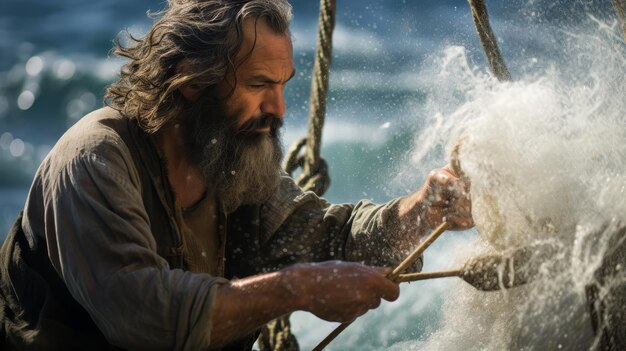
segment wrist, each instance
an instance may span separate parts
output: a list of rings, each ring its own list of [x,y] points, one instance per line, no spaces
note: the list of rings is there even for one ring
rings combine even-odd
[[[285,303],[293,310],[306,310],[309,305],[308,290],[307,288],[308,284],[308,280],[304,271],[307,269],[305,264],[294,264],[279,271],[280,277],[280,286],[282,291],[281,295],[285,297]]]
[[[405,197],[401,198],[398,204],[398,218],[400,219],[409,218],[414,219],[422,215],[423,201],[423,191],[419,190]]]

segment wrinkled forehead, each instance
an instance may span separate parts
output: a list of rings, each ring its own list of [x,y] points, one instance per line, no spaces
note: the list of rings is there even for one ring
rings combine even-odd
[[[282,33],[276,32],[268,23],[266,19],[262,17],[258,18],[248,18],[244,20],[242,28],[243,32],[243,39],[237,57],[237,62],[240,62],[248,57],[261,55],[265,53],[271,53],[280,56],[284,56],[285,59],[290,59],[293,55],[293,50],[291,34],[288,30]]]

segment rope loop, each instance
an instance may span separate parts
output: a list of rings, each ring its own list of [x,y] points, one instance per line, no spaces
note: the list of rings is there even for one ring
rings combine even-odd
[[[286,155],[283,165],[283,169],[292,177],[294,171],[299,167],[303,167],[303,160],[301,165],[299,163],[299,156],[302,149],[307,142],[307,138],[302,138],[298,141],[293,143],[289,149]]]
[[[321,197],[327,190],[331,183],[328,171],[328,165],[324,158],[320,157],[318,162],[311,167],[309,173],[305,167],[305,156],[301,154],[301,152],[307,143],[307,138],[302,138],[291,146],[287,153],[283,167],[286,172],[291,176],[298,168],[302,168],[303,172],[295,180],[298,185],[306,191],[312,191]]]

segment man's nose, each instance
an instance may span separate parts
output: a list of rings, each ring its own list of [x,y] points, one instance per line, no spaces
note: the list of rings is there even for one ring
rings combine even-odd
[[[277,85],[272,89],[268,90],[265,95],[264,100],[261,106],[262,112],[268,114],[272,115],[276,117],[283,117],[286,111],[286,105],[284,99],[284,95],[283,86]]]

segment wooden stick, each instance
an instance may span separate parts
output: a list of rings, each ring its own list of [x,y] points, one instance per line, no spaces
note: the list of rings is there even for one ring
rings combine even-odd
[[[473,19],[482,45],[492,72],[501,81],[511,81],[511,76],[498,47],[496,38],[490,25],[487,10],[483,0],[468,0],[471,10]]]
[[[451,222],[447,221],[438,226],[424,242],[423,242],[402,262],[387,276],[391,280],[396,281],[400,273],[401,273],[410,265],[417,259],[418,259],[427,248],[446,230],[451,226]]]
[[[387,276],[387,278],[395,282],[399,282],[398,279],[401,272],[402,272],[417,259],[418,259],[425,250],[446,230],[451,226],[451,222],[447,221],[436,228],[425,241],[421,243],[418,247]],[[314,348],[313,351],[321,351],[344,330],[353,322],[349,322],[347,323],[342,323]]]
[[[400,274],[396,281],[400,283],[417,281],[429,279],[448,277],[457,277],[463,274],[463,270],[447,270],[449,271],[425,272],[406,274]]]
[[[353,322],[346,322],[348,323],[343,323],[341,324],[335,329],[321,342],[312,350],[314,351],[321,351],[333,340],[344,330]]]

